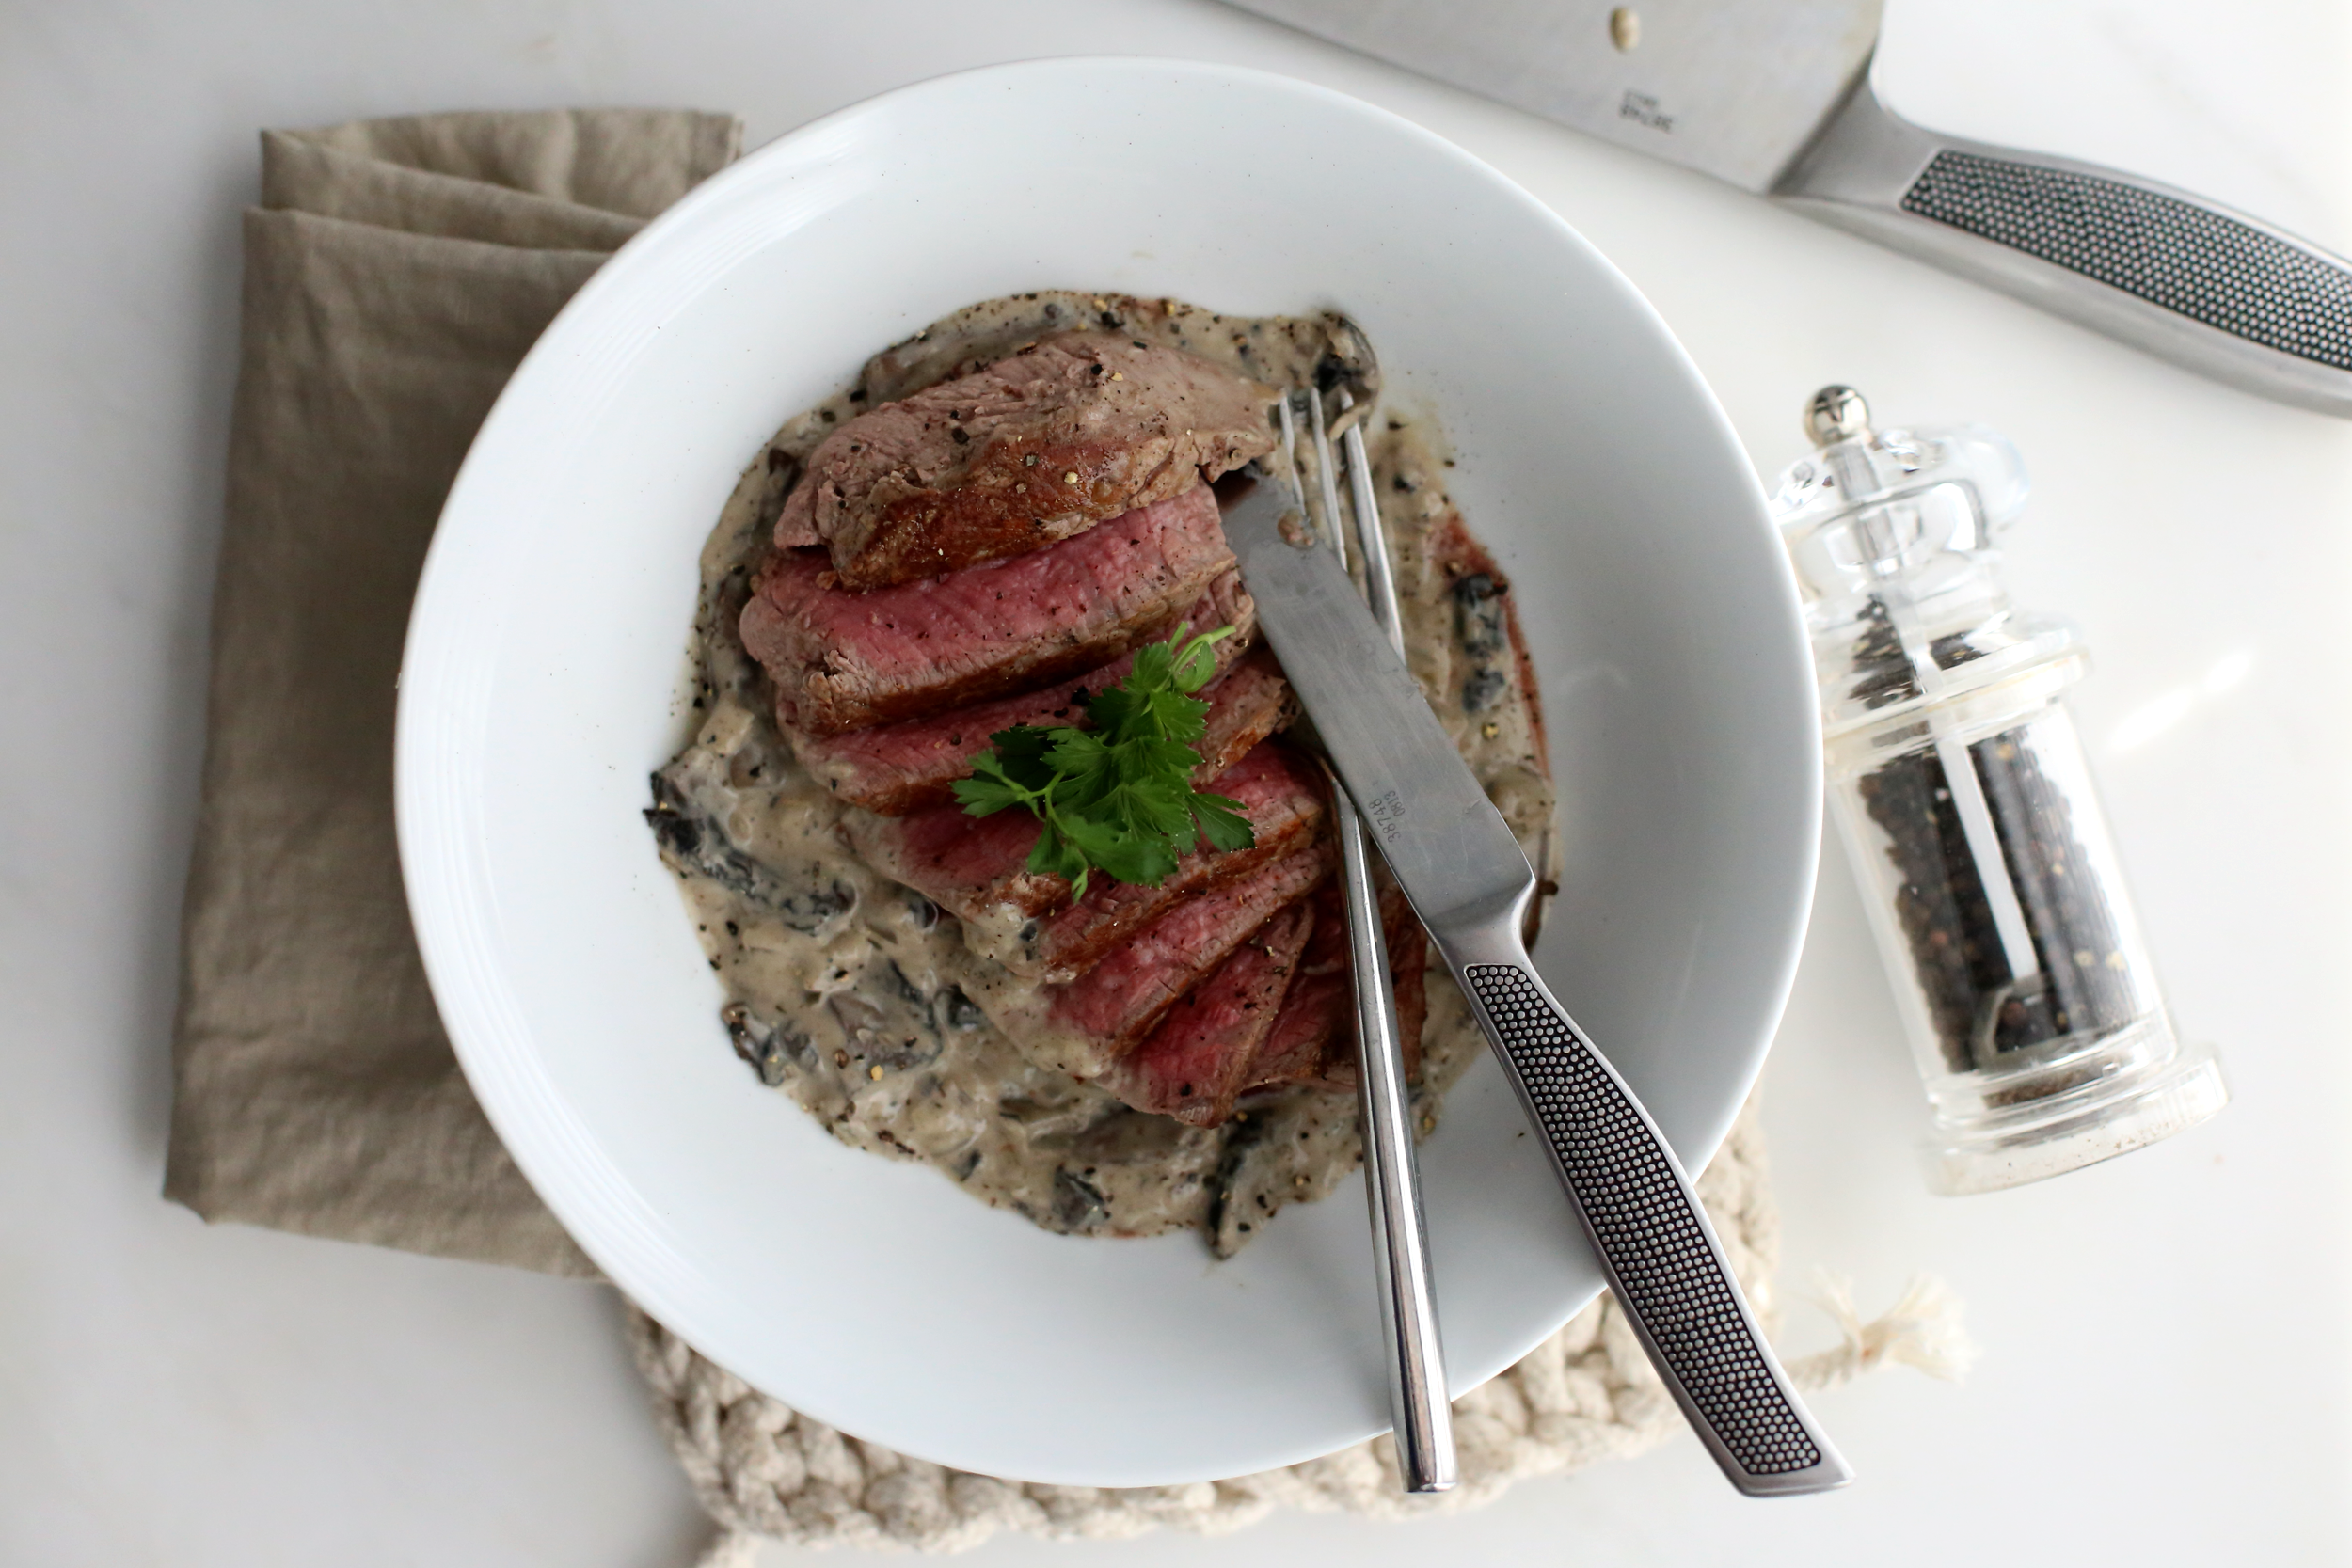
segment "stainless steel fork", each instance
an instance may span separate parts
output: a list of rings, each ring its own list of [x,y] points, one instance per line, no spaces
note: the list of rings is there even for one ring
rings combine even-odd
[[[1409,1493],[1439,1493],[1459,1481],[1441,1341],[1430,1273],[1409,1098],[1371,847],[1352,800],[1333,777],[1331,795],[1340,847],[1358,1019],[1359,1121],[1390,1381],[1392,1423],[1403,1486]],[[1340,438],[1349,483],[1353,531],[1371,612],[1401,656],[1405,647],[1391,572],[1359,418],[1347,420]],[[1310,390],[1284,397],[1281,405],[1284,449],[1296,473],[1300,434],[1293,402],[1303,404],[1324,532],[1344,567],[1348,555],[1327,420],[1321,395]],[[1354,411],[1353,398],[1343,386],[1334,393],[1343,415]]]
[[[1846,1485],[1852,1474],[1804,1408],[1770,1349],[1685,1170],[1639,1099],[1546,987],[1524,946],[1524,918],[1540,883],[1521,844],[1456,750],[1419,684],[1336,559],[1304,524],[1305,499],[1287,475],[1269,468],[1220,495],[1225,530],[1265,635],[1387,864],[1446,961],[1538,1134],[1616,1299],[1664,1383],[1730,1481],[1747,1496],[1795,1496]]]

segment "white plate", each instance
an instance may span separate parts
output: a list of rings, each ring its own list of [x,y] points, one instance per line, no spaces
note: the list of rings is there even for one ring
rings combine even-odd
[[[736,1060],[715,1015],[722,1000],[639,812],[681,728],[673,701],[705,537],[739,470],[786,416],[842,386],[869,353],[966,302],[1047,285],[1168,295],[1250,315],[1342,307],[1367,328],[1397,400],[1437,411],[1459,447],[1454,493],[1515,579],[1554,736],[1568,870],[1538,961],[1694,1169],[1713,1152],[1757,1070],[1786,997],[1808,906],[1819,818],[1814,696],[1793,590],[1749,467],[1721,411],[1669,332],[1623,277],[1548,209],[1467,153],[1385,112],[1306,84],[1230,67],[1138,59],[1067,59],[987,69],[896,91],[787,135],[700,187],[615,255],[557,318],[495,405],[453,490],[424,574],[405,651],[397,768],[402,862],[434,991],[471,1084],[524,1172],[580,1243],[631,1296],[707,1354],[793,1406],[854,1433],[946,1465],[1045,1481],[1134,1485],[1228,1476],[1329,1452],[1388,1424],[1363,1206],[1346,1196],[1285,1212],[1239,1259],[1217,1265],[1188,1234],[1140,1242],[1059,1238],[975,1201],[936,1172],[846,1148]],[[1492,1376],[1558,1327],[1599,1284],[1561,1195],[1489,1063],[1460,1085],[1422,1158],[1446,1344],[1456,1392]]]

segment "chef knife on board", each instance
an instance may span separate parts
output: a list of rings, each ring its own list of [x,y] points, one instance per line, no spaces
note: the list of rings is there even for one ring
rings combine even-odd
[[[2255,218],[2182,190],[2093,165],[1949,137],[1906,122],[1881,103],[1868,82],[1882,0],[1649,0],[1615,8],[1599,0],[1230,0],[1243,8],[1711,176],[1981,282],[2217,379],[2289,404],[2352,416],[2352,262]]]
[[[1815,1492],[1844,1484],[1851,1475],[1795,1395],[1750,1312],[1688,1177],[1638,1099],[1548,990],[1527,956],[1520,931],[1537,879],[1516,837],[1455,751],[1414,678],[1367,609],[1335,553],[1322,546],[1295,490],[1277,478],[1245,477],[1219,483],[1225,532],[1267,638],[1360,818],[1462,990],[1548,1152],[1611,1287],[1669,1390],[1733,1484],[1753,1497]]]

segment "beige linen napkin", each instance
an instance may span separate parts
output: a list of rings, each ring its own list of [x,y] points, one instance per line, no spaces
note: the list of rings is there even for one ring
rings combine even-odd
[[[227,514],[214,611],[207,755],[185,906],[167,1196],[213,1219],[589,1276],[596,1272],[521,1178],[469,1091],[434,1009],[409,924],[396,857],[390,801],[394,687],[413,588],[447,488],[482,420],[526,349],[610,251],[738,151],[741,126],[729,116],[676,111],[600,110],[421,116],[263,135],[262,204],[246,213],[241,362],[229,459]]]

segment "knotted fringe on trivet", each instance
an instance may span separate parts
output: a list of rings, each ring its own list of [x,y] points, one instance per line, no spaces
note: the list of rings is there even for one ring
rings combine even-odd
[[[1842,1342],[1836,1348],[1788,1362],[1787,1372],[1801,1388],[1810,1392],[1837,1387],[1883,1366],[1903,1364],[1944,1381],[1961,1382],[1977,1355],[1976,1348],[1963,1332],[1962,1305],[1942,1281],[1931,1275],[1915,1275],[1892,1307],[1876,1319],[1865,1323],[1853,1304],[1851,1282],[1824,1272],[1817,1276],[1817,1305],[1830,1314],[1841,1331]]]
[[[1112,1489],[1025,1483],[947,1469],[842,1434],[758,1392],[632,1307],[629,1329],[639,1366],[655,1396],[656,1418],[721,1534],[701,1560],[701,1568],[748,1568],[758,1542],[958,1552],[1006,1529],[1049,1538],[1128,1537],[1163,1527],[1213,1535],[1243,1528],[1279,1506],[1396,1518],[1453,1512],[1487,1504],[1520,1479],[1578,1469],[1647,1449],[1677,1431],[1681,1420],[1613,1300],[1605,1294],[1518,1364],[1454,1403],[1462,1484],[1438,1497],[1409,1497],[1400,1490],[1391,1441],[1385,1435],[1317,1460],[1234,1480],[1178,1486]],[[1822,1305],[1842,1330],[1837,1348],[1790,1363],[1791,1377],[1804,1389],[1827,1388],[1898,1361],[1941,1377],[1958,1378],[1970,1356],[1956,1301],[1934,1280],[1916,1279],[1890,1313],[1864,1323],[1844,1283],[1822,1279]],[[1761,1132],[1751,1108],[1698,1184],[1743,1289],[1769,1327],[1774,1321],[1771,1276],[1778,1250],[1777,1223],[1764,1174]]]

